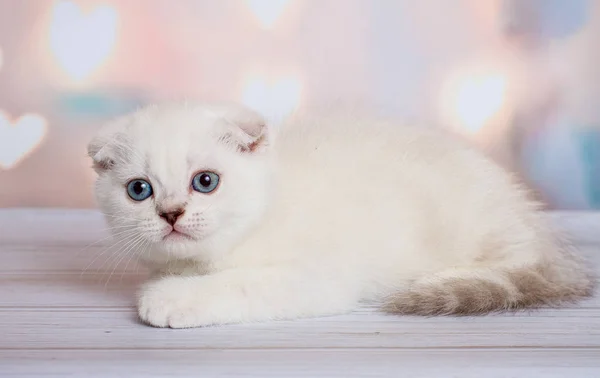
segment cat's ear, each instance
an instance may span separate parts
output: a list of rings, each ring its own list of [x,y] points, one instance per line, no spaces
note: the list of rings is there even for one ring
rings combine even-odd
[[[118,155],[119,146],[123,143],[123,126],[124,120],[120,119],[109,123],[101,127],[97,133],[88,144],[87,151],[93,162],[93,169],[99,174],[103,173],[113,168]]]
[[[219,108],[219,117],[222,121],[223,128],[221,129],[219,139],[224,142],[235,145],[240,152],[247,153],[255,153],[263,151],[268,147],[269,141],[267,124],[265,118],[258,113],[250,109],[244,107],[231,105]]]

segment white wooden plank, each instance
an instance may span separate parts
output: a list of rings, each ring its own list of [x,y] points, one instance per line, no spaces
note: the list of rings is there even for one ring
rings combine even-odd
[[[226,326],[187,330],[156,329],[139,324],[132,306],[135,288],[143,278],[132,267],[117,266],[108,285],[103,284],[114,266],[102,267],[106,259],[98,258],[84,275],[79,274],[107,244],[99,243],[81,252],[85,246],[107,236],[102,216],[95,210],[69,211],[50,209],[36,210],[0,210],[0,347],[0,376],[113,376],[136,377],[173,375],[266,377],[270,376],[327,377],[355,376],[468,377],[600,377],[600,298],[596,297],[573,308],[471,318],[421,318],[386,316],[366,307],[348,315],[286,322]],[[550,217],[573,235],[596,266],[600,268],[600,213],[551,213]]]
[[[32,240],[42,240],[47,243],[54,243],[65,244],[86,242],[98,240],[105,236],[107,227],[101,214],[96,210],[54,209],[32,209],[13,208],[9,209],[0,209],[0,244],[22,243],[27,244]]]
[[[368,312],[339,316],[292,321],[237,325],[180,330],[156,329],[139,324],[133,310],[93,309],[37,309],[0,309],[0,327],[4,336],[0,339],[0,349],[13,348],[182,348],[334,348],[353,347],[380,348],[471,347],[600,347],[600,309],[573,309],[545,311],[533,314],[500,315],[471,318],[427,318],[387,316]]]
[[[120,350],[116,351],[96,350],[56,350],[0,351],[1,376],[20,377],[62,377],[69,375],[80,377],[110,377],[121,376],[130,378],[167,376],[188,377],[344,377],[380,377],[445,378],[452,377],[473,378],[540,377],[549,378],[582,377],[597,378],[600,374],[600,349],[505,349],[479,350],[475,349],[445,350],[395,350],[383,349],[327,350],[284,349],[268,350],[207,350],[199,351],[173,350]]]
[[[22,272],[26,273],[33,272],[70,272],[109,273],[113,271],[120,273],[124,271],[135,272],[142,270],[136,263],[134,259],[130,259],[131,255],[118,254],[121,252],[132,252],[127,250],[120,250],[116,248],[110,248],[113,242],[100,243],[90,246],[88,242],[75,242],[68,244],[59,244],[49,243],[44,240],[30,239],[27,243],[2,245],[0,236],[0,252],[3,258],[0,262],[0,274],[8,272]],[[600,242],[598,245],[578,244],[577,249],[595,266],[600,266]]]
[[[3,256],[0,266],[0,274],[4,272],[30,272],[41,271],[45,272],[88,271],[114,272],[120,274],[123,270],[132,271],[137,269],[136,264],[126,256],[115,254],[121,245],[111,248],[113,242],[109,237],[102,216],[95,210],[0,209],[0,250]],[[575,239],[584,247],[591,241],[598,239],[597,243],[582,250],[594,261],[595,266],[600,264],[600,212],[582,213],[549,213],[549,217],[575,235]]]
[[[0,288],[4,288],[0,294],[0,308],[12,307],[16,308],[31,307],[49,308],[76,307],[123,307],[130,306],[133,302],[136,289],[144,280],[146,274],[123,274],[118,272],[102,274],[90,273],[83,275],[75,271],[59,273],[48,272],[0,274]],[[600,308],[600,296],[585,300],[574,306],[576,308]]]
[[[84,272],[94,274],[99,272],[104,273],[120,273],[124,271],[133,272],[142,270],[136,263],[131,254],[118,254],[127,251],[113,248],[109,248],[112,244],[100,244],[88,247],[89,243],[80,242],[67,245],[46,244],[44,240],[31,240],[28,244],[14,245],[0,245],[0,251],[3,257],[3,261],[0,265],[0,274],[10,272],[34,273],[39,272],[48,273]]]
[[[106,225],[103,217],[97,209],[58,209],[36,208],[32,209],[16,208],[9,208],[0,210],[0,243],[6,244],[11,243],[26,243],[32,240],[43,240],[49,243],[57,243],[64,244],[97,241],[106,235]],[[548,217],[559,227],[571,234],[573,238],[584,244],[600,244],[600,212],[588,211],[556,211],[547,213]],[[30,226],[35,223],[35,227]]]
[[[135,291],[146,275],[122,274],[117,272],[113,274],[86,274],[82,275],[76,272],[66,273],[48,273],[38,272],[33,274],[16,273],[10,274],[0,274],[0,308],[30,308],[34,307],[45,308],[86,307],[92,308],[97,307],[130,307],[134,302]]]

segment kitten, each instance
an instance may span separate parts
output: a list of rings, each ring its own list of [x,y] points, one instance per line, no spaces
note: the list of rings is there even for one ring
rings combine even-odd
[[[112,122],[101,129],[88,146],[97,173],[96,198],[117,238],[129,245],[154,272],[139,294],[138,311],[142,320],[153,326],[178,328],[348,313],[361,302],[375,302],[391,313],[422,315],[467,315],[559,304],[592,295],[595,280],[581,259],[545,224],[543,214],[511,176],[472,148],[436,131],[350,117],[291,117],[275,137],[261,116],[241,106],[226,104],[166,104],[146,108]]]

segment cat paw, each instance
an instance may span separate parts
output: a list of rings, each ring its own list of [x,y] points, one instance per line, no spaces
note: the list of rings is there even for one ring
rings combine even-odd
[[[201,313],[202,309],[199,305],[199,300],[190,289],[184,280],[178,277],[165,278],[145,284],[140,293],[138,303],[138,313],[141,320],[150,325],[157,327],[184,328],[198,327],[208,324],[202,320]]]

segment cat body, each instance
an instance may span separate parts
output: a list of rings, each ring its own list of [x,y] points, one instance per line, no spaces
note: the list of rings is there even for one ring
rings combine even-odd
[[[556,305],[591,295],[594,281],[581,259],[546,225],[544,216],[525,191],[507,172],[461,141],[431,129],[400,126],[390,122],[349,116],[292,116],[276,134],[266,126],[261,116],[240,106],[221,104],[167,104],[148,107],[105,126],[90,144],[89,151],[99,175],[96,187],[98,202],[112,228],[153,269],[153,277],[140,289],[138,307],[140,318],[153,326],[177,328],[337,314],[351,311],[361,302],[379,303],[385,311],[403,314],[428,315],[469,315],[511,309]],[[141,189],[147,183],[153,194],[139,202],[128,196],[127,188]],[[197,177],[213,186],[199,187]]]

